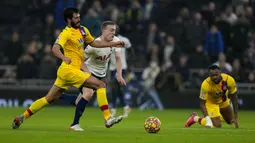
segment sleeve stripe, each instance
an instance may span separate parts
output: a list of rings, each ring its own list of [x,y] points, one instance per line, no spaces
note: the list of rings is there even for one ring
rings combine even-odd
[[[209,84],[210,84],[208,80],[206,79],[205,81]]]
[[[94,38],[94,40],[86,44],[90,44],[94,42],[95,40]]]
[[[63,47],[58,43],[54,43],[57,45],[59,45],[63,50]]]

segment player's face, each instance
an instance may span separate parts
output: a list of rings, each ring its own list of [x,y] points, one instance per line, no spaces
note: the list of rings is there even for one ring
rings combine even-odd
[[[80,14],[78,13],[74,13],[72,18],[71,21],[71,26],[75,28],[79,28],[80,26]]]
[[[221,74],[219,69],[213,69],[215,70],[210,70],[209,73],[209,75],[212,81],[216,84],[220,83],[221,79],[222,79]]]
[[[103,30],[102,34],[107,41],[112,41],[116,33],[116,25],[107,25]]]

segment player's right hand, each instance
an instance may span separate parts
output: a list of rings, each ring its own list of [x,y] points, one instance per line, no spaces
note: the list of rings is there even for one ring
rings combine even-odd
[[[122,76],[116,76],[117,80],[121,85],[126,86],[126,83]]]
[[[67,64],[70,64],[72,62],[70,58],[66,57],[65,57],[61,60],[63,61]]]
[[[234,117],[231,122],[232,125],[234,123],[236,128],[239,128],[239,126],[237,118]]]

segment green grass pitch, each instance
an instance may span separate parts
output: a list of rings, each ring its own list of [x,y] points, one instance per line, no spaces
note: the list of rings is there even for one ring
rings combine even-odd
[[[68,129],[73,117],[75,107],[55,107],[51,106],[44,109],[29,119],[24,122],[20,129],[16,130],[11,129],[11,123],[14,116],[24,112],[25,108],[0,108],[0,142],[3,143],[218,143],[255,143],[255,111],[240,111],[239,116],[239,122],[240,128],[237,129],[224,123],[222,129],[205,129],[199,125],[195,125],[190,128],[184,128],[184,123],[192,111],[196,111],[200,114],[201,113],[198,109],[194,110],[186,110],[174,109],[161,111],[153,110],[140,111],[138,110],[133,110],[128,118],[123,119],[123,121],[109,129],[105,128],[103,118],[100,110],[96,108],[87,108],[81,120],[81,126],[86,130],[83,132],[77,132],[69,131]],[[149,134],[144,130],[143,126],[145,119],[150,116],[156,116],[160,119],[162,124],[161,129],[157,134]],[[119,114],[122,112],[119,109]]]

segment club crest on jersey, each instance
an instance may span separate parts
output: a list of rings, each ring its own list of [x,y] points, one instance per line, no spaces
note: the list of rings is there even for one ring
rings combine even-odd
[[[82,35],[82,36],[86,36],[86,32],[85,31],[81,26],[80,31]]]
[[[225,91],[228,89],[227,82],[226,81],[222,81],[221,84],[222,90]]]

